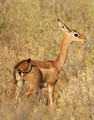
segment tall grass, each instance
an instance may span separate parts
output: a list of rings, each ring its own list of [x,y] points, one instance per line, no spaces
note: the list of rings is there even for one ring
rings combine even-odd
[[[85,25],[86,29],[85,31],[85,35],[87,39],[85,51],[83,51],[83,43],[72,43],[69,50],[67,61],[62,70],[60,74],[59,79],[56,85],[55,94],[55,110],[51,110],[49,106],[48,93],[47,91],[40,91],[40,93],[37,97],[36,95],[29,98],[27,102],[25,101],[26,97],[25,94],[29,87],[27,83],[25,83],[22,93],[21,92],[19,103],[17,109],[15,109],[13,104],[14,100],[14,92],[13,69],[14,65],[21,60],[29,58],[33,59],[42,60],[51,60],[55,59],[59,52],[63,36],[63,32],[61,30],[58,26],[57,18],[59,18],[65,22],[69,27],[75,29],[84,35],[83,23],[84,24],[83,18],[84,2],[77,0],[36,0],[32,1],[24,0],[2,0],[0,3],[0,107],[1,105],[0,114],[0,120],[13,120],[17,119],[18,120],[24,119],[31,120],[62,120],[94,120],[94,79],[93,81],[94,75],[94,39],[93,41],[94,35],[94,4],[93,0],[86,0],[86,6]],[[83,52],[85,52],[85,57],[85,62],[83,56]]]

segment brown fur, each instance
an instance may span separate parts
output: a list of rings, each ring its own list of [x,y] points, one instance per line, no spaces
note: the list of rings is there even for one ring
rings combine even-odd
[[[65,64],[67,56],[69,45],[74,41],[85,41],[85,37],[80,35],[78,32],[74,30],[69,29],[68,27],[59,20],[58,21],[60,22],[60,26],[64,32],[65,32],[63,41],[61,47],[60,52],[56,59],[53,61],[40,61],[32,60],[30,61],[28,69],[25,71],[23,71],[27,68],[28,62],[28,60],[24,60],[18,63],[14,68],[14,77],[16,81],[15,83],[17,84],[16,73],[17,70],[18,74],[17,72],[18,76],[18,78],[23,79],[28,81],[30,86],[30,90],[28,94],[33,93],[30,91],[33,91],[39,88],[41,80],[44,84],[45,82],[49,87],[49,96],[51,105],[53,106],[54,102],[54,90],[55,84],[58,78],[59,74],[60,71],[64,64]],[[35,67],[33,67],[33,69],[27,74],[28,73],[24,73],[29,70],[32,65],[35,65]],[[73,35],[76,33],[78,33],[79,35],[76,39]],[[16,95],[17,96],[17,91],[16,89]],[[15,98],[17,101],[18,97]],[[20,72],[22,73],[19,74],[19,72]]]

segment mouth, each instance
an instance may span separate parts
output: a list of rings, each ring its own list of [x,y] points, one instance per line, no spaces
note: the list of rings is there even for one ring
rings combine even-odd
[[[83,41],[82,39],[82,43],[85,43],[86,41],[86,37]]]

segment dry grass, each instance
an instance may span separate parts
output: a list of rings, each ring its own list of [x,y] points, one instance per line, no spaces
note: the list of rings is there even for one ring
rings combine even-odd
[[[15,109],[13,104],[14,90],[14,84],[12,72],[13,72],[13,66],[20,60],[29,58],[33,59],[44,60],[51,60],[55,59],[59,51],[63,35],[62,31],[58,28],[57,18],[59,18],[65,22],[68,26],[77,30],[81,33],[84,34],[83,27],[83,1],[75,0],[36,0],[32,1],[24,0],[1,0],[0,3],[0,107],[0,120],[45,120],[93,120],[94,118],[94,39],[93,41],[94,35],[94,0],[86,0],[86,15],[85,26],[86,28],[85,35],[87,39],[85,55],[85,61],[83,61],[84,57],[83,56],[84,52],[82,43],[73,43],[70,47],[68,56],[66,64],[64,66],[64,72],[62,69],[57,85],[56,83],[55,98],[55,110],[51,110],[47,103],[49,103],[48,99],[48,95],[47,91],[40,91],[38,96],[35,95],[28,99],[28,102],[25,101],[26,97],[25,94],[28,88],[28,84],[26,83],[20,97],[19,105],[17,109]],[[69,80],[69,83],[66,81]]]

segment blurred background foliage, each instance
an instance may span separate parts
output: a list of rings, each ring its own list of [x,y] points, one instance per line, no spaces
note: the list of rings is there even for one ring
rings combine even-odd
[[[93,120],[94,118],[94,75],[94,33],[94,0],[86,0],[85,7],[85,22],[84,19],[84,1],[78,0],[0,0],[0,103],[1,107],[0,116],[1,116],[0,120],[9,119],[20,119],[24,118],[29,119],[32,115],[32,119],[41,120],[45,118],[45,120],[51,119],[58,120]],[[18,62],[23,59],[32,58],[30,59],[45,60],[51,60],[55,59],[59,52],[61,44],[63,38],[63,34],[62,30],[58,26],[57,18],[63,20],[65,24],[74,29],[78,31],[82,34],[85,34],[87,41],[85,44],[86,47],[84,51],[83,46],[85,45],[81,43],[75,43],[77,42],[72,43],[69,49],[67,61],[62,70],[60,74],[58,82],[56,85],[55,97],[56,99],[55,101],[56,111],[52,111],[47,105],[46,108],[44,104],[48,100],[48,96],[43,93],[42,99],[42,102],[33,102],[36,97],[32,97],[32,100],[27,103],[30,105],[25,106],[24,100],[26,91],[28,87],[26,84],[22,93],[21,100],[22,104],[16,110],[13,106],[13,100],[14,92],[13,83],[14,85],[12,72],[13,70],[13,66]],[[22,112],[20,109],[24,104]],[[7,113],[8,114],[5,118],[4,115]],[[30,110],[32,114],[28,114]],[[85,25],[85,32],[84,29],[84,23]]]

